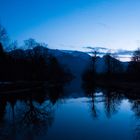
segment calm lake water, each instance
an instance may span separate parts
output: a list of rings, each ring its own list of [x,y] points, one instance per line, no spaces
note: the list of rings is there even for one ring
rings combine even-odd
[[[89,89],[88,88],[70,92],[68,94],[68,90],[61,87],[54,88],[48,89],[42,88],[38,90],[34,90],[27,93],[21,93],[9,95],[0,95],[0,140],[94,140],[135,140],[133,139],[140,140],[140,104],[139,99],[133,99],[124,95],[123,92],[119,92],[115,90],[110,90],[97,88]]]

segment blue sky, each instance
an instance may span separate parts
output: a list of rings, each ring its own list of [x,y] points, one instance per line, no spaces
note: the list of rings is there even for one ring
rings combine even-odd
[[[35,39],[40,42],[44,42],[48,43],[50,48],[78,50],[84,51],[86,46],[97,47],[105,47],[111,49],[126,49],[131,50],[135,49],[140,46],[140,0],[0,0],[0,19],[1,23],[5,26],[12,40],[17,40],[21,43],[22,41],[31,37]]]

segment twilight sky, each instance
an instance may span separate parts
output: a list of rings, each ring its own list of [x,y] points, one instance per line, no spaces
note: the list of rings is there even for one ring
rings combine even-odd
[[[50,48],[66,49],[77,50],[85,50],[85,46],[100,47],[105,47],[111,49],[126,49],[131,50],[135,49],[140,46],[140,0],[0,0],[0,20],[1,24],[5,26],[8,32],[11,39],[21,42],[26,39],[30,38],[34,38],[40,42],[46,42]]]

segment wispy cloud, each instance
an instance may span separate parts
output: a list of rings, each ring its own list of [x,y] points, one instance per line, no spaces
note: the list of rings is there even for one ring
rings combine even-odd
[[[86,46],[88,47],[83,47],[83,48],[93,51],[107,51],[108,49],[109,48],[102,47],[98,47]]]
[[[97,54],[100,55],[105,55],[106,53],[110,53],[111,55],[126,56],[132,56],[134,51],[135,50],[131,50],[119,49],[111,49],[103,47],[96,47],[86,46],[88,47],[83,47],[89,51],[86,52],[91,53],[94,51],[97,51]]]
[[[134,51],[132,50],[117,50],[115,53],[115,54],[120,55],[132,55]]]

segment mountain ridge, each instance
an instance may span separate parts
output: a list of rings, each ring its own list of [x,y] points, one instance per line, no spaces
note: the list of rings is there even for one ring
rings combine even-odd
[[[32,49],[23,50],[21,49],[14,50],[8,53],[12,56],[16,58],[23,58],[21,57],[27,58],[27,59],[33,55],[40,56],[42,56],[46,61],[47,62],[48,57],[51,55],[57,58],[59,62],[66,70],[70,70],[77,78],[80,78],[82,74],[83,74],[85,70],[91,66],[92,62],[92,58],[88,53],[79,51],[63,50],[54,49],[50,49],[45,47],[40,46]],[[95,62],[96,68],[96,72],[99,73],[104,73],[106,70],[105,57],[97,57],[96,64]],[[125,63],[120,61],[123,67],[124,70],[127,69],[128,64],[126,61]],[[116,59],[116,61],[119,61],[119,60]],[[113,59],[115,59],[114,57]]]

